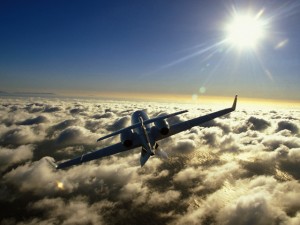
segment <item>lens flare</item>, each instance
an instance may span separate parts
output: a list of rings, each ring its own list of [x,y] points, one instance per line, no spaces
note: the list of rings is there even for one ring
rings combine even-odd
[[[63,190],[64,190],[64,186],[63,182],[57,181],[56,180],[56,185],[58,189]]]
[[[197,94],[193,94],[192,97],[192,101],[197,101],[198,99],[198,95]]]
[[[203,86],[199,88],[199,92],[202,94],[204,94],[206,92],[206,88]]]
[[[275,49],[280,49],[286,46],[289,40],[287,39],[285,39],[283,40],[278,43],[277,44],[275,47]]]

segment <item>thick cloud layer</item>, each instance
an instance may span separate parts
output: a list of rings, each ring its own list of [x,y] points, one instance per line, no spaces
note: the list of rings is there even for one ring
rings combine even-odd
[[[48,162],[54,160],[65,160],[119,141],[119,137],[113,137],[97,144],[96,140],[100,137],[130,124],[130,114],[136,110],[146,109],[150,117],[185,109],[189,109],[188,113],[168,119],[168,123],[172,124],[211,112],[206,106],[202,109],[194,105],[180,105],[157,103],[102,101],[96,100],[71,100],[34,98],[30,99],[12,99],[2,98],[0,106],[0,171],[2,176],[0,183],[0,224],[183,224],[276,224],[293,225],[300,224],[300,146],[299,121],[300,111],[276,110],[255,110],[240,109],[228,115],[159,142],[160,147],[167,152],[169,157],[151,157],[142,169],[139,164],[140,149],[122,153],[63,170],[55,171]]]

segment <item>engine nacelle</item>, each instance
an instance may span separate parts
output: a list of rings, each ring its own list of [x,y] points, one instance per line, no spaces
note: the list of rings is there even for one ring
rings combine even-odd
[[[169,132],[169,124],[164,120],[158,120],[160,121],[155,121],[154,123],[157,129],[159,130],[160,134],[165,135],[167,135]]]
[[[133,133],[131,129],[129,129],[124,131],[123,131],[120,136],[121,142],[125,147],[131,147],[133,143]]]

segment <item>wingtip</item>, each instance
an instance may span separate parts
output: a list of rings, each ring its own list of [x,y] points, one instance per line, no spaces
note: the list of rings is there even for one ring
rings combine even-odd
[[[55,169],[59,169],[59,167],[55,162],[51,161],[47,158],[46,159],[46,160],[49,164],[50,165]]]
[[[236,109],[237,99],[238,95],[235,95],[234,101],[232,107],[233,111],[234,110]]]

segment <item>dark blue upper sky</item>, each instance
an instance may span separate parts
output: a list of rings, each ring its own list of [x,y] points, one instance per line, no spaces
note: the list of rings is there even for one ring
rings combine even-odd
[[[0,91],[24,91],[71,92],[75,93],[79,91],[126,92],[165,93],[184,94],[231,95],[238,93],[247,97],[300,99],[299,85],[300,57],[299,3],[292,1],[273,0],[268,1],[121,1],[8,1],[0,3],[0,25],[1,29],[0,42]],[[262,17],[266,22],[266,36],[255,50],[240,51],[225,43],[221,43],[225,38],[224,28],[232,16],[233,11],[244,13],[250,11],[254,14],[264,9]],[[280,42],[284,43],[283,47],[276,48]]]

